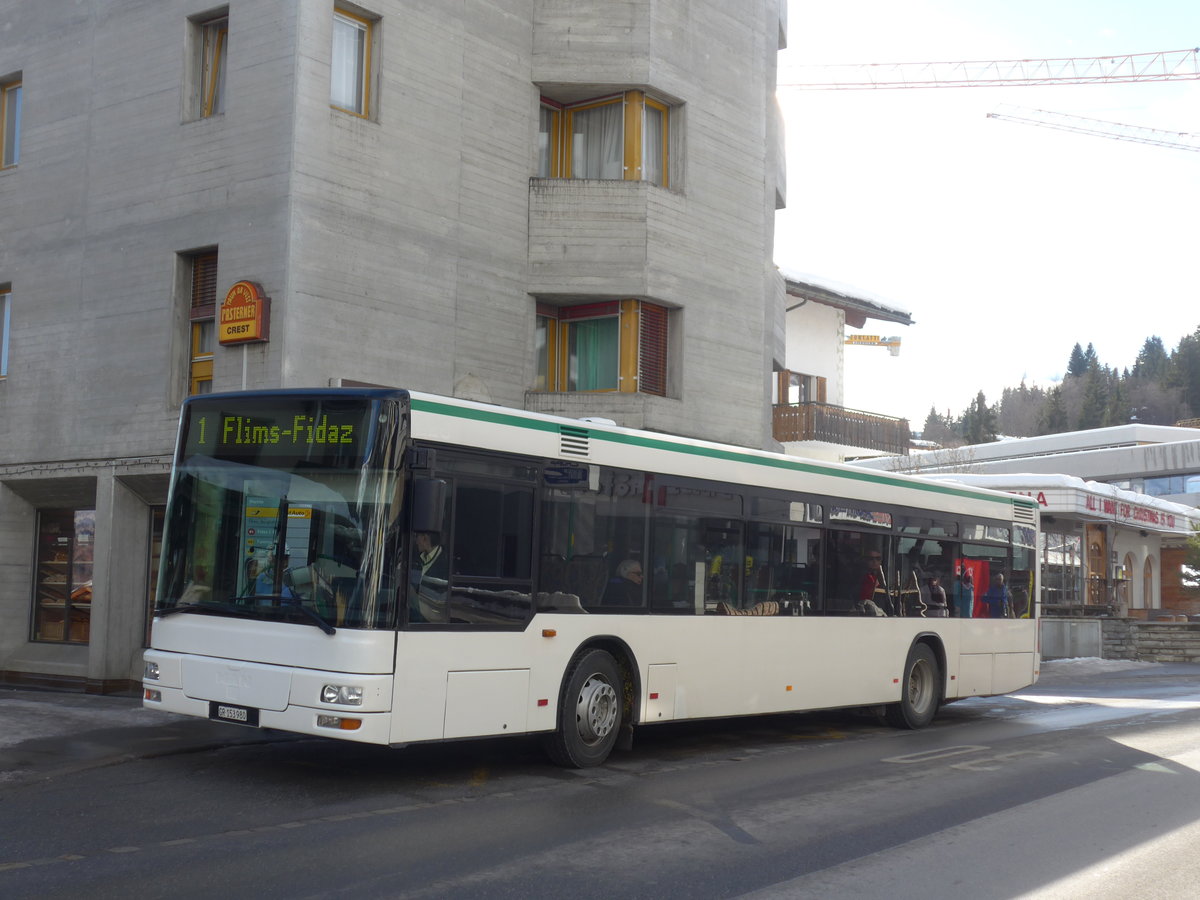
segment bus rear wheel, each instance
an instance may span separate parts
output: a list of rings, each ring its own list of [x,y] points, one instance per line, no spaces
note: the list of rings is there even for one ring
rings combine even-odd
[[[607,651],[592,649],[576,657],[566,675],[559,705],[558,729],[546,739],[546,751],[555,763],[565,767],[582,768],[600,765],[606,760],[615,744],[619,731],[623,700],[623,688],[618,667],[612,656]]]
[[[938,709],[940,700],[940,679],[939,668],[935,655],[926,643],[918,643],[911,648],[905,663],[900,702],[886,706],[885,715],[888,724],[898,728],[917,729],[927,726],[932,720]]]

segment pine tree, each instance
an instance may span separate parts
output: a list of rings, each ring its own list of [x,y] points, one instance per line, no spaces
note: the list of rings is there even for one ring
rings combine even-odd
[[[1170,362],[1168,379],[1169,383],[1181,390],[1183,399],[1188,409],[1188,417],[1200,417],[1200,327],[1196,332],[1183,338],[1170,358]]]
[[[1066,376],[1075,377],[1081,376],[1087,372],[1088,367],[1084,352],[1080,344],[1076,343],[1072,349],[1067,368]]]
[[[1097,370],[1089,373],[1084,380],[1084,392],[1079,411],[1079,419],[1076,427],[1080,430],[1087,430],[1104,427],[1107,422],[1108,393],[1107,389],[1106,378],[1103,372]]]
[[[1048,392],[1045,403],[1039,417],[1039,434],[1050,434],[1061,433],[1069,430],[1069,419],[1061,387],[1055,387]]]
[[[968,444],[976,444],[993,442],[997,439],[996,412],[988,406],[983,391],[979,391],[963,419],[963,435]]]
[[[1169,364],[1169,359],[1160,337],[1152,336],[1146,340],[1133,366],[1132,377],[1150,380],[1161,380],[1167,375]]]

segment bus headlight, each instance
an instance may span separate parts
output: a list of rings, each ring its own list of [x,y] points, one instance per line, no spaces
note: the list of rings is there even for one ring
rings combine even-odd
[[[144,678],[147,680],[159,680],[160,676],[158,663],[153,661],[146,661],[144,665]]]
[[[321,690],[321,701],[328,704],[352,705],[357,706],[362,704],[363,698],[363,688],[359,686],[354,686],[327,684]]]

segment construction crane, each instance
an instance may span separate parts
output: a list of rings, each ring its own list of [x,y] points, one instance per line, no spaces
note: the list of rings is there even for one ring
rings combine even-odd
[[[1073,132],[1184,150],[1200,151],[1200,135],[1180,132],[1174,132],[1101,120],[1044,110],[1003,105],[987,114],[988,118],[1003,120]]]
[[[882,337],[877,335],[848,335],[845,340],[845,345],[870,346],[886,346],[892,356],[898,356],[900,351],[901,338],[897,336]]]
[[[947,62],[876,63],[795,66],[788,71],[798,73],[798,80],[777,83],[777,87],[807,90],[845,90],[1008,86],[1191,80],[1200,80],[1200,48],[1089,58]]]

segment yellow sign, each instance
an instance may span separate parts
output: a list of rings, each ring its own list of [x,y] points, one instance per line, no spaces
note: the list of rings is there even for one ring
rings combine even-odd
[[[253,342],[263,342],[269,340],[269,298],[262,296],[257,284],[247,281],[239,281],[230,288],[220,306],[218,317],[218,341],[223,345]]]
[[[278,507],[246,507],[246,518],[277,518],[278,512]],[[305,508],[289,507],[287,511],[287,517],[290,519],[309,519],[313,516],[311,508]]]

